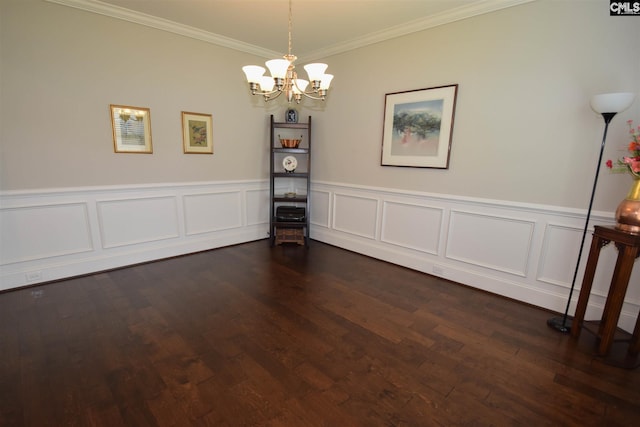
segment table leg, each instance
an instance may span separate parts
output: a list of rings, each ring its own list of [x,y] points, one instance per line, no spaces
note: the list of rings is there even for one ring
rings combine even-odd
[[[576,308],[570,331],[572,337],[578,337],[583,323],[594,278],[600,252],[603,245],[603,239],[594,235],[592,239],[588,260],[584,275],[578,302]]]
[[[633,356],[637,355],[640,351],[640,315],[638,315],[632,338],[629,346],[628,353]]]
[[[605,355],[609,352],[614,336],[627,288],[637,250],[633,246],[620,245],[618,249],[619,252],[602,318],[599,329],[600,343],[598,347],[598,355]]]

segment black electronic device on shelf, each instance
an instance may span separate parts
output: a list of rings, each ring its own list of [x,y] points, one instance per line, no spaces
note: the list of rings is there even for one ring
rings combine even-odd
[[[276,210],[276,221],[281,222],[303,222],[305,219],[305,207],[287,206],[278,206]]]

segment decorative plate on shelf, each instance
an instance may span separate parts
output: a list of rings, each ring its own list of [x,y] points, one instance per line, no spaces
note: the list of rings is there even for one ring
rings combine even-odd
[[[283,160],[283,166],[286,172],[290,173],[294,171],[296,169],[297,165],[297,159],[293,156],[286,156]]]

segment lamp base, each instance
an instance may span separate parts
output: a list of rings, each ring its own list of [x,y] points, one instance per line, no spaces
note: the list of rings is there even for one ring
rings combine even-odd
[[[563,317],[555,317],[547,320],[547,324],[550,328],[554,329],[559,332],[566,334],[570,333],[571,327],[571,323],[572,323],[571,319],[566,319]]]

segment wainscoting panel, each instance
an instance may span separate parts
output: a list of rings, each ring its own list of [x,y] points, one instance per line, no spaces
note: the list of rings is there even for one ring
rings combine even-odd
[[[537,280],[551,284],[563,286],[571,284],[575,267],[572,269],[567,269],[567,263],[573,266],[577,265],[578,249],[572,254],[568,254],[564,252],[567,247],[579,247],[583,229],[554,224],[549,224],[546,228],[539,266],[537,274]]]
[[[331,223],[327,224],[324,220],[312,219],[311,233],[314,239],[466,285],[562,313],[566,307],[587,211],[548,206],[481,199],[325,182],[313,182],[312,192],[323,196],[315,198],[316,210],[328,209],[328,200],[333,200]],[[603,249],[587,313],[587,319],[598,319],[602,312],[617,253],[612,244]],[[640,260],[633,272],[619,324],[624,330],[633,331],[640,306]],[[583,270],[587,260],[592,230],[590,229],[582,256],[578,282],[571,299],[570,310],[572,315],[578,299]],[[592,224],[614,225],[613,212],[591,212]]]
[[[440,234],[442,227],[443,209],[413,204],[386,201],[383,205],[381,240],[383,242],[435,255],[439,255],[439,248]],[[410,228],[405,226],[405,224],[412,224],[416,227]]]
[[[378,213],[378,201],[373,198],[343,194],[334,194],[333,209],[333,222],[335,230],[371,239],[376,239],[376,229]]]
[[[17,191],[0,193],[0,232],[0,290],[9,289],[84,274],[266,238],[268,226],[268,182],[264,180],[251,181],[193,183],[76,188],[36,191]]]
[[[530,256],[530,249],[534,223],[510,218],[454,210],[451,212],[446,257],[455,260],[524,277],[527,271],[527,263]]]
[[[183,199],[184,203],[185,229],[187,235],[192,235],[234,228],[238,228],[242,226],[242,205],[241,194],[238,192],[224,192],[222,193],[215,193],[191,195],[185,195]]]
[[[259,189],[257,190],[251,190],[245,191],[245,204],[246,208],[245,210],[247,218],[247,225],[251,225],[268,224],[269,219],[269,191],[266,189]]]
[[[93,250],[86,204],[82,203],[72,203],[67,204],[17,207],[5,209],[0,209],[0,231],[2,238],[2,243],[11,242],[1,246],[1,265],[74,254]]]
[[[330,220],[331,207],[330,203],[331,195],[328,191],[311,191],[310,216],[310,220],[311,224],[327,228],[330,226],[329,220]]]
[[[121,200],[97,201],[99,223],[103,248],[110,248],[179,237],[176,199],[172,196],[165,197],[155,197]]]

